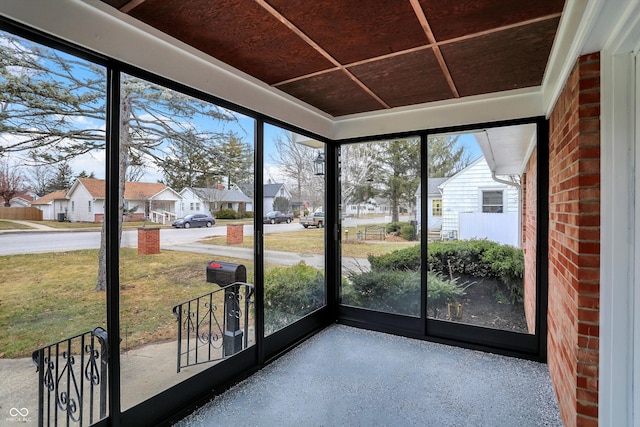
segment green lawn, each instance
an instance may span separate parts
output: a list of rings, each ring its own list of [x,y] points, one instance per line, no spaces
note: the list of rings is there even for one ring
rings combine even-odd
[[[308,254],[324,254],[324,235],[325,229],[310,228],[299,231],[264,234],[264,246],[265,250],[292,252]],[[357,241],[357,231],[364,233],[364,227],[359,228],[350,228],[348,241],[344,232],[343,233],[342,255],[346,257],[366,258],[368,254],[379,255],[418,244],[420,242],[395,241],[363,240]],[[204,243],[216,245],[226,245],[226,236],[221,236],[205,240]],[[253,248],[253,236],[244,236],[242,244],[232,246]]]
[[[30,229],[33,228],[27,225],[21,224],[10,221],[0,220],[0,230],[15,230],[26,229]]]
[[[0,256],[0,358],[28,357],[36,349],[99,326],[106,327],[106,293],[94,290],[97,276],[97,250],[77,251],[7,256]],[[136,249],[123,249],[121,253],[121,330],[122,346],[130,348],[151,342],[173,339],[177,336],[176,321],[171,311],[174,305],[217,289],[217,285],[206,283],[206,264],[210,259],[210,255],[165,251],[157,255],[138,255]],[[253,267],[244,260],[240,261],[228,258],[217,258],[223,261],[242,262],[247,266],[248,281],[253,282]]]
[[[97,250],[76,251],[5,256],[0,256],[0,358],[27,357],[38,348],[92,329],[98,326],[106,327],[106,294],[94,290],[97,277]],[[171,310],[174,305],[207,293],[218,288],[206,282],[206,265],[212,255],[164,251],[157,255],[138,255],[136,249],[122,249],[120,262],[121,298],[121,336],[123,348],[131,348],[151,342],[176,339],[177,325]],[[295,232],[265,234],[265,249],[315,254],[324,254],[324,229],[308,229]],[[343,242],[343,256],[365,258],[369,253],[378,255],[417,244],[417,242],[359,241],[352,237],[358,230],[350,231],[349,240]],[[216,256],[219,261],[241,262],[247,266],[248,282],[253,283],[253,266],[251,262]],[[211,244],[226,245],[226,237],[218,237],[205,241]],[[245,236],[242,246],[252,248],[253,236]],[[54,223],[65,226],[75,225],[71,223]]]

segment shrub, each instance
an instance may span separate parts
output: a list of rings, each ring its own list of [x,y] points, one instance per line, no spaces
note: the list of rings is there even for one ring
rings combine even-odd
[[[427,264],[429,270],[439,272],[446,275],[451,274],[465,274],[477,277],[485,277],[496,279],[501,282],[500,286],[495,290],[497,299],[508,299],[511,303],[522,302],[524,293],[523,277],[524,271],[524,256],[522,250],[509,246],[486,240],[472,240],[470,241],[440,242],[433,243],[428,246]]]
[[[405,270],[406,271],[419,271],[421,266],[421,245],[416,245],[411,247],[397,250],[387,254],[377,256],[369,254],[367,257],[373,271]]]
[[[448,277],[452,274],[491,278],[501,282],[500,286],[495,290],[497,299],[505,298],[514,303],[522,301],[524,292],[523,286],[524,258],[522,250],[509,246],[486,240],[471,240],[467,241],[435,242],[427,245],[427,255],[426,259],[428,271],[440,273]],[[406,270],[419,272],[421,264],[421,245],[416,246],[399,250],[380,256],[368,255],[372,271]]]
[[[398,234],[400,231],[402,226],[408,223],[400,222],[392,222],[387,224],[386,223],[385,229],[387,230],[385,230],[387,234]]]
[[[252,211],[246,211],[242,214],[242,218],[254,218],[254,212]]]
[[[400,237],[408,241],[414,241],[416,238],[416,229],[413,225],[409,224],[403,224],[400,230]]]
[[[420,273],[415,271],[373,271],[356,274],[350,274],[347,283],[343,284],[342,303],[375,310],[400,314],[419,315],[420,309]],[[442,274],[429,272],[427,278],[427,296],[428,306],[433,312],[436,318],[441,308],[446,307],[447,303],[455,301],[465,294],[465,288],[458,284],[456,279],[448,280]]]
[[[381,311],[412,315],[419,315],[420,309],[420,273],[403,271],[373,271],[356,274],[350,274],[347,283],[343,285],[342,303],[346,304]]]
[[[268,334],[287,325],[322,306],[325,300],[325,283],[323,274],[318,270],[303,263],[288,267],[276,267],[265,272],[264,281],[265,322]]]
[[[215,215],[216,219],[237,219],[238,215],[234,210],[230,209],[222,209],[217,211]]]
[[[432,310],[434,317],[438,317],[440,309],[444,308],[448,303],[456,301],[465,294],[465,288],[457,283],[457,279],[447,280],[443,274],[429,271],[427,277],[427,307]]]

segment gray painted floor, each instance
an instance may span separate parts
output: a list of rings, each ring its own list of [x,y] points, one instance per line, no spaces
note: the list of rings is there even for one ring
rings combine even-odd
[[[182,427],[201,426],[517,426],[562,426],[546,364],[527,361],[342,326],[335,325],[328,328],[246,380],[215,399],[175,425]]]

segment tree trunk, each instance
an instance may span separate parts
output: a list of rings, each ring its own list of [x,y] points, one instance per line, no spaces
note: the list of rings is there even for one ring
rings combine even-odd
[[[120,123],[119,127],[120,137],[118,194],[118,233],[119,239],[118,248],[120,245],[122,230],[122,220],[124,209],[124,196],[126,173],[129,160],[129,121],[131,114],[131,94],[127,93],[121,100],[120,115]],[[98,262],[99,262],[98,278],[95,290],[100,291],[105,291],[107,286],[106,273],[106,241],[107,237],[106,230],[107,223],[105,215],[101,235],[101,239]],[[111,272],[117,274],[120,272]]]

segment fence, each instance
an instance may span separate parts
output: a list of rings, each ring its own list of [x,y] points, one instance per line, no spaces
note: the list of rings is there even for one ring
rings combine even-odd
[[[43,220],[43,212],[37,208],[31,207],[0,207],[0,219],[19,220],[26,220],[39,221]]]
[[[209,293],[177,305],[172,309],[178,323],[177,372],[186,367],[223,359],[247,348],[249,337],[249,313],[254,302],[252,298],[254,290],[252,285],[240,282],[236,282]],[[218,310],[219,306],[223,306],[223,310]]]
[[[93,331],[89,331],[44,347],[33,352],[32,359],[37,368],[39,383],[38,401],[39,403],[38,426],[52,426],[89,425],[107,416],[107,389],[108,345],[107,331],[97,326]]]
[[[520,247],[519,236],[519,229],[518,214],[514,213],[459,213],[459,229],[458,238],[462,240],[477,239],[485,239],[503,244],[507,244],[516,247]]]

